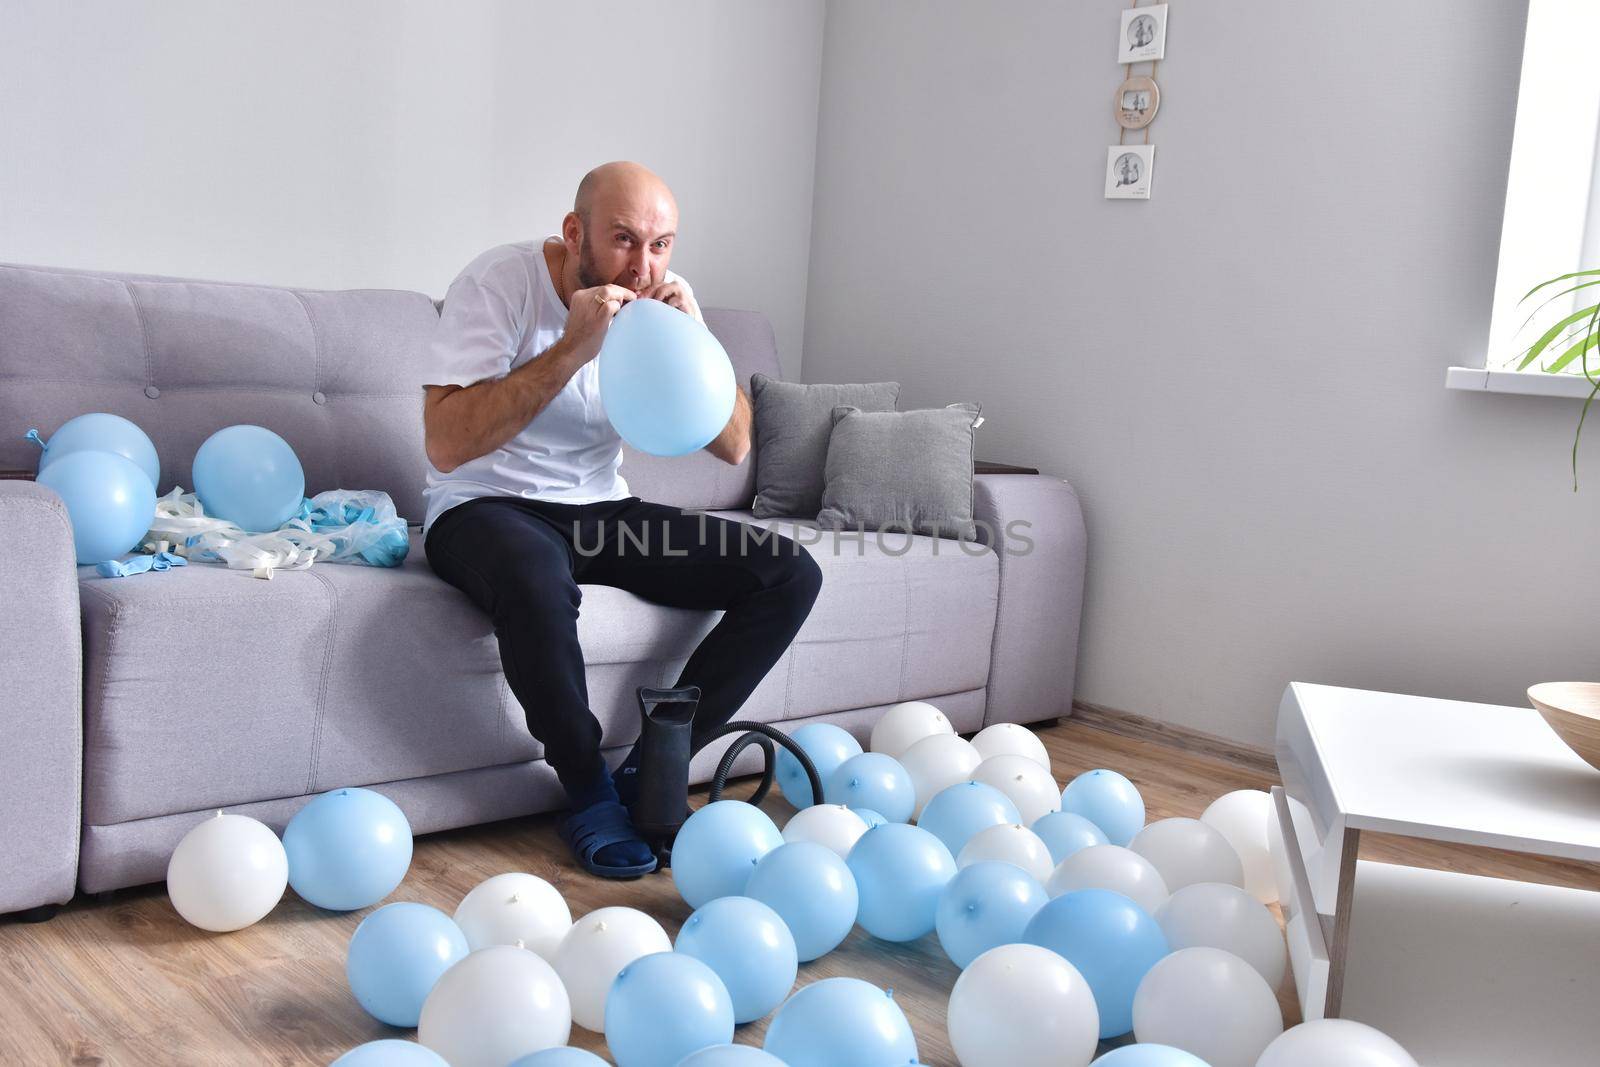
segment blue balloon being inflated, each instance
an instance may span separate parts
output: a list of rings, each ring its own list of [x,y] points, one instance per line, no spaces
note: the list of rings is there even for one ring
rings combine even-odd
[[[825,790],[833,771],[847,760],[862,753],[862,746],[851,734],[834,724],[812,723],[800,727],[792,733],[791,738],[811,760]],[[806,808],[819,801],[812,797],[810,783],[799,762],[786,747],[778,746],[776,760],[775,779],[786,800],[796,808]]]
[[[1127,778],[1117,772],[1105,769],[1097,769],[1080,774],[1063,791],[1061,810],[1082,816],[1100,828],[1111,844],[1126,847],[1145,824],[1145,807],[1140,792]]]
[[[845,861],[827,847],[808,840],[785,843],[760,858],[746,885],[744,894],[770,907],[784,922],[794,938],[799,962],[812,961],[832,951],[846,938],[856,921],[859,905],[859,893],[855,878]]]
[[[728,1044],[708,1047],[690,1055],[681,1061],[676,1067],[786,1067],[783,1061],[759,1048],[752,1046]]]
[[[707,446],[726,427],[735,409],[736,377],[725,350],[715,336],[692,316],[657,299],[635,299],[620,309],[610,322],[598,359],[599,386],[606,416],[625,441],[642,452],[663,456],[684,455]]]
[[[1206,1062],[1188,1052],[1164,1045],[1152,1044],[1135,1044],[1116,1049],[1094,1060],[1089,1067],[1211,1067]]]
[[[1169,952],[1169,943],[1157,922],[1141,908],[1122,894],[1100,889],[1074,890],[1054,899],[1042,907],[1026,927],[1022,941],[1052,950],[1076,967],[1090,987],[1099,1010],[1100,1036],[1104,1040],[1126,1033],[1133,1028],[1132,1008],[1135,992],[1147,972]]]
[[[917,824],[941,840],[953,856],[957,856],[968,841],[978,832],[991,826],[1020,823],[1021,816],[1014,802],[997,789],[984,783],[968,781],[949,786],[936,794],[923,809]]]
[[[63,423],[44,445],[37,470],[42,472],[48,465],[72,453],[83,451],[97,451],[118,454],[131,461],[149,478],[153,492],[159,488],[160,466],[155,447],[143,430],[128,419],[112,414],[100,412],[80,415]],[[38,440],[36,433],[30,431],[29,437]]]
[[[59,494],[69,513],[77,563],[87,565],[109,560],[130,551],[149,529],[154,519],[155,490],[140,468],[122,455],[97,451],[81,451],[65,455],[38,472],[37,481]]]
[[[207,515],[229,520],[250,533],[276,530],[299,512],[304,497],[305,483],[303,468],[291,446],[280,435],[257,425],[234,425],[215,432],[197,450],[192,469],[195,492]]]
[[[796,941],[783,919],[770,906],[747,896],[731,896],[715,899],[696,911],[682,926],[673,949],[703,962],[713,970],[726,986],[733,1005],[735,1022],[740,1025],[764,1017],[786,999],[797,977],[798,957]]]
[[[608,1067],[605,1060],[595,1054],[582,1049],[564,1046],[545,1049],[520,1057],[506,1067]]]
[[[995,947],[1020,942],[1028,924],[1049,899],[1043,887],[1034,877],[1013,864],[999,861],[980,861],[960,870],[941,895],[936,914],[936,928],[940,944],[951,961],[963,970],[980,955]]]
[[[376,904],[399,886],[409,868],[413,844],[410,826],[400,808],[383,795],[368,789],[350,788],[323,793],[304,806],[289,822],[282,837],[288,861],[288,879],[295,892],[310,903],[329,910],[350,911]]]
[[[619,1067],[675,1067],[686,1055],[708,1046],[731,1043],[734,1031],[734,1011],[728,991],[716,973],[702,961],[678,952],[663,952],[645,955],[620,970],[607,995],[604,1014],[604,1038]]]
[[[593,1053],[586,1050],[565,1046],[541,1050],[521,1057],[512,1062],[508,1067],[608,1067],[605,1060]]]
[[[451,918],[435,908],[420,903],[402,902],[383,906],[364,918],[350,939],[346,971],[352,992],[365,1011],[380,1021],[396,1027],[416,1028],[424,1001],[442,973],[469,953],[466,937]]]
[[[836,977],[813,982],[796,992],[778,1011],[767,1029],[763,1048],[791,1067],[879,1067],[916,1062],[918,1055],[913,1031],[891,993],[856,978]]]
[[[939,899],[957,871],[952,855],[939,839],[921,827],[891,822],[867,831],[852,848],[846,861],[857,882],[860,902],[857,921],[869,934],[888,941],[909,942],[934,930]]]
[[[330,1067],[450,1067],[444,1059],[427,1047],[415,1042],[396,1039],[383,1039],[365,1043],[350,1050],[334,1061]]]
[[[783,844],[781,833],[766,813],[744,801],[718,800],[695,811],[680,829],[673,844],[671,868],[674,884],[684,901],[694,908],[699,908],[718,897],[742,895],[757,862],[769,852]]]
[[[826,802],[877,811],[889,822],[905,823],[909,821],[915,809],[915,789],[908,773],[898,761],[882,753],[872,752],[853,756],[837,767],[824,781]]]

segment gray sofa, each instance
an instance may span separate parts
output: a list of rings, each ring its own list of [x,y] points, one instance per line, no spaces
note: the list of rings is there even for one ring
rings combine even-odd
[[[397,801],[420,834],[558,807],[562,796],[502,676],[488,619],[430,571],[415,527],[410,556],[397,570],[326,564],[264,580],[207,565],[111,580],[74,565],[68,514],[53,492],[26,480],[0,480],[0,914],[39,908],[73,896],[161,880],[170,851],[195,821],[216,808],[253,816],[278,829],[313,795],[337,786],[372,786]],[[255,422],[283,434],[304,462],[309,493],[337,487],[385,489],[411,521],[421,517],[423,344],[438,316],[428,295],[401,291],[315,291],[0,264],[0,469],[33,469],[38,451],[22,434],[95,409],[126,415],[149,432],[162,458],[162,490],[191,485],[189,462],[204,437],[228,423]],[[979,475],[976,512],[995,531],[1022,520],[1031,550],[965,552],[954,542],[894,534],[812,544],[825,586],[799,637],[740,715],[787,726],[830,720],[863,737],[881,708],[903,699],[931,700],[965,733],[994,722],[1051,720],[1070,710],[1086,554],[1081,511],[1069,485],[1042,475]],[[658,606],[611,587],[585,587],[580,629],[593,705],[613,749],[635,739],[634,687],[669,684],[714,615]],[[629,453],[623,469],[633,491],[646,498],[752,520],[753,460],[732,468],[705,454],[670,460]],[[772,328],[760,313],[712,308],[704,312],[746,385],[753,371],[779,374]],[[700,754],[693,777],[706,781],[719,750]]]

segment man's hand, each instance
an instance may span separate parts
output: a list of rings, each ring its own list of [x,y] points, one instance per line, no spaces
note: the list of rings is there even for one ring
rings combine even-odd
[[[607,284],[587,289],[577,290],[572,295],[567,321],[562,340],[566,341],[576,362],[574,369],[595,358],[601,349],[611,320],[624,304],[635,299],[640,295],[621,286]]]
[[[638,297],[660,300],[689,314],[698,321],[704,321],[697,305],[689,291],[678,281],[660,282],[639,293]]]

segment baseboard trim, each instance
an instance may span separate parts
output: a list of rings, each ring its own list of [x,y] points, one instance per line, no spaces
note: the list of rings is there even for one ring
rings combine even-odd
[[[1193,753],[1235,764],[1277,778],[1278,772],[1274,755],[1270,750],[1245,744],[1186,727],[1160,721],[1125,711],[1074,699],[1072,706],[1072,721],[1119,735],[1166,744]]]

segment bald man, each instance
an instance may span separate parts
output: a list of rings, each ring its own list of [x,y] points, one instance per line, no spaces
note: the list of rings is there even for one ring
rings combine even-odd
[[[643,166],[619,161],[586,174],[558,236],[496,247],[474,259],[450,285],[432,345],[423,411],[428,471],[424,550],[435,573],[460,589],[492,618],[505,675],[571,804],[561,832],[582,867],[604,877],[631,878],[653,871],[656,861],[626,813],[636,793],[637,747],[612,774],[601,756],[601,725],[590,709],[577,627],[582,583],[616,586],[660,604],[724,612],[688,660],[675,684],[703,691],[690,738],[694,749],[734,714],[789,645],[821,589],[820,571],[802,545],[776,535],[758,543],[740,535],[742,525],[631,496],[620,471],[621,441],[601,406],[596,360],[612,318],[628,301],[656,298],[703,322],[689,283],[667,269],[675,244],[678,210],[668,186]],[[730,465],[741,463],[751,446],[751,403],[740,389],[731,419],[706,450]]]

